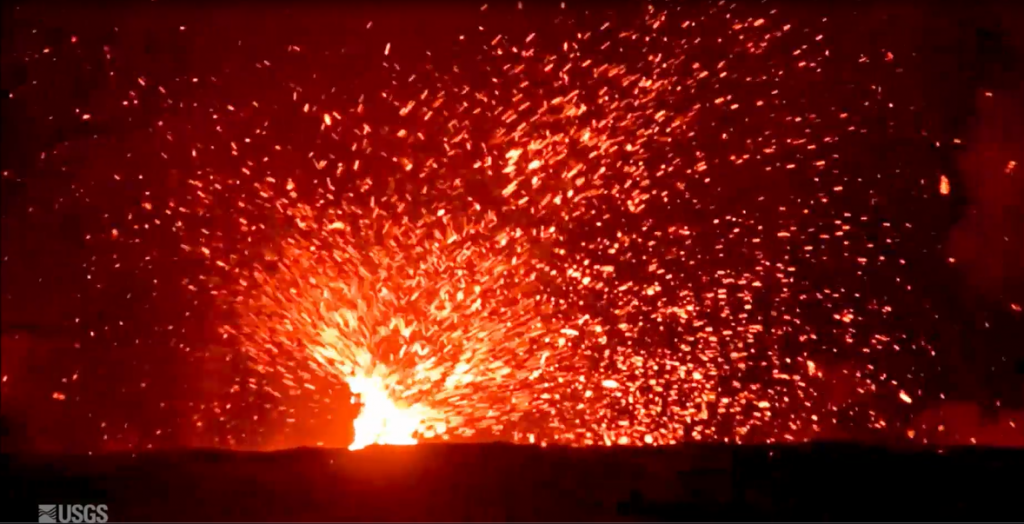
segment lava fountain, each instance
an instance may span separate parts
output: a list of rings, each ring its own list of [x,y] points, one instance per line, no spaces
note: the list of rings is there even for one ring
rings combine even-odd
[[[354,424],[355,438],[349,449],[360,449],[373,444],[412,445],[421,437],[470,437],[483,429],[498,430],[532,399],[523,383],[536,377],[551,350],[539,314],[546,310],[537,295],[527,296],[520,290],[535,277],[525,248],[483,213],[426,217],[415,222],[356,207],[343,206],[318,221],[307,209],[295,208],[291,213],[298,226],[271,256],[272,260],[241,278],[235,301],[240,323],[224,330],[238,338],[258,372],[269,380],[274,376],[289,394],[311,388],[308,380],[313,373],[338,384],[344,383],[363,406]]]
[[[375,376],[358,376],[347,379],[347,382],[353,394],[361,397],[362,409],[354,422],[355,438],[349,449],[358,450],[374,444],[383,445],[412,445],[417,443],[417,434],[425,432],[423,426],[428,416],[427,409],[419,405],[403,406],[391,399],[383,379]]]

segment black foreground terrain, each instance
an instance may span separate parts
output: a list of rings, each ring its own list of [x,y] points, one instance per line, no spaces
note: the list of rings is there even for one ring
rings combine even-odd
[[[694,445],[668,449],[562,449],[491,444],[371,448],[360,451],[309,449],[262,453],[199,450],[71,457],[3,457],[6,479],[2,504],[4,520],[36,521],[37,504],[107,503],[110,521],[349,521],[356,520],[485,521],[508,520],[860,520],[1016,520],[1024,516],[1018,499],[1024,491],[1024,452],[1017,450],[955,449],[942,452],[898,452],[844,445],[774,447]]]

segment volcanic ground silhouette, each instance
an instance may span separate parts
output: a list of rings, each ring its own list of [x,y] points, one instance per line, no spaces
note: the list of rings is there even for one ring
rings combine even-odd
[[[23,479],[4,488],[4,519],[30,520],[37,503],[107,503],[112,521],[494,521],[581,520],[586,521],[685,520],[1001,520],[1014,514],[1013,500],[1023,487],[1018,474],[1024,455],[1015,450],[955,449],[944,451],[894,451],[838,444],[779,447],[698,445],[669,448],[564,448],[502,445],[427,445],[404,447],[373,447],[357,452],[309,448],[270,453],[246,453],[206,450],[89,456],[20,458],[4,457],[5,476]]]

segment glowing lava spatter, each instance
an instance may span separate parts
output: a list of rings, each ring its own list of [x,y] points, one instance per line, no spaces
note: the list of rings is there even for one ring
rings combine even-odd
[[[413,444],[419,436],[469,437],[480,433],[530,442],[573,444],[672,444],[689,440],[805,440],[857,409],[851,398],[897,387],[894,377],[875,363],[876,353],[921,350],[921,338],[888,325],[892,307],[863,283],[872,269],[901,270],[885,253],[907,233],[887,223],[866,235],[860,230],[884,221],[857,207],[847,210],[836,196],[874,201],[859,172],[844,170],[838,143],[849,134],[860,136],[877,115],[851,119],[846,111],[884,108],[880,87],[839,105],[807,95],[825,90],[831,45],[819,31],[717,3],[694,9],[650,7],[643,18],[621,26],[598,20],[567,21],[549,34],[471,34],[464,45],[473,58],[449,65],[425,55],[399,67],[397,46],[379,69],[343,79],[380,76],[388,81],[343,89],[294,79],[265,100],[188,99],[195,79],[158,86],[140,79],[131,96],[174,98],[166,107],[197,107],[159,120],[171,148],[199,136],[183,153],[188,166],[161,195],[147,187],[142,204],[118,230],[116,242],[144,248],[152,230],[172,230],[186,257],[204,260],[205,273],[182,286],[234,315],[219,327],[226,345],[241,348],[252,370],[232,387],[232,405],[280,403],[287,417],[305,400],[330,411],[329,398],[313,382],[346,384],[362,401],[353,450],[372,444]],[[243,68],[269,86],[281,84],[279,61],[225,70],[227,78]],[[854,414],[864,424],[883,428],[885,414],[868,408]],[[324,63],[340,55],[324,53],[309,61],[326,70],[344,70]],[[204,409],[234,423],[221,404]],[[148,252],[146,262],[174,257]],[[876,67],[865,58],[850,67]]]
[[[311,153],[316,171],[306,180],[255,179],[245,206],[271,211],[255,223],[294,223],[279,231],[271,260],[254,264],[226,263],[241,323],[224,329],[244,346],[262,375],[279,375],[286,388],[300,388],[308,370],[348,383],[365,398],[355,447],[374,442],[414,442],[423,414],[397,408],[392,401],[429,409],[455,435],[502,434],[512,428],[526,440],[587,445],[604,443],[669,444],[695,439],[809,439],[843,402],[821,397],[815,384],[826,376],[814,354],[830,352],[836,343],[885,347],[891,338],[866,338],[857,328],[859,318],[876,313],[853,305],[844,291],[821,291],[797,272],[803,258],[848,248],[846,215],[803,209],[826,198],[837,184],[822,184],[821,194],[768,195],[786,204],[753,212],[719,194],[734,187],[802,176],[813,188],[835,158],[834,144],[846,126],[846,114],[798,114],[783,81],[819,72],[829,49],[811,34],[780,64],[759,58],[791,31],[760,19],[708,18],[698,28],[652,8],[638,27],[582,32],[543,52],[531,35],[518,43],[495,37],[473,72],[415,69],[423,88],[387,91],[382,102],[361,98],[352,108],[313,109],[296,90],[296,105],[325,136],[324,150]],[[825,330],[801,321],[812,308],[839,319]],[[218,193],[215,182],[200,182],[207,208],[220,206]],[[378,127],[367,108],[395,114],[396,126]],[[873,389],[872,373],[857,371],[851,388]],[[493,76],[493,87],[473,87],[474,75]],[[693,32],[721,31],[717,40],[689,36]],[[674,39],[662,34],[671,25],[680,33]],[[362,174],[372,164],[388,172]]]

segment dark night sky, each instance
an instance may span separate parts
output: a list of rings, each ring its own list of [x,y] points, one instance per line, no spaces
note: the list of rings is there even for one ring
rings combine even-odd
[[[171,332],[148,340],[151,349],[143,354],[88,343],[89,331],[126,317],[136,324],[191,322],[192,333],[210,330],[204,319],[181,319],[172,292],[159,288],[166,298],[144,306],[104,302],[91,285],[85,268],[96,252],[86,235],[108,229],[106,209],[130,196],[114,192],[86,203],[70,197],[69,186],[88,186],[90,176],[104,169],[103,154],[129,146],[150,147],[146,134],[160,108],[144,108],[132,124],[47,117],[69,114],[77,107],[105,107],[121,100],[109,87],[97,49],[106,44],[118,49],[118,69],[155,71],[167,78],[186,75],[206,77],[241,63],[283,54],[285,45],[319,48],[347,46],[357,65],[349,73],[323,73],[358,83],[360,48],[379,48],[381,42],[398,42],[396,50],[431,46],[439,37],[475,28],[478,8],[467,4],[398,4],[337,8],[269,2],[208,7],[164,2],[125,2],[101,7],[46,3],[4,6],[2,96],[3,241],[2,302],[4,374],[32,376],[33,391],[4,390],[5,410],[39,402],[82,365],[93,366],[105,378],[85,396],[111,399],[112,421],[145,418],[162,397],[201,402],[204,384],[216,389],[229,371],[161,348],[183,344]],[[1024,405],[1023,317],[1009,306],[1024,303],[1024,171],[1009,177],[1001,171],[1009,158],[1024,162],[1024,42],[1019,9],[1007,3],[964,3],[962,8],[903,2],[862,6],[849,1],[814,7],[808,2],[778,5],[796,20],[837,19],[829,35],[838,53],[887,49],[900,60],[906,72],[894,87],[897,98],[917,107],[915,129],[878,140],[871,146],[879,158],[896,156],[917,167],[905,180],[890,180],[878,191],[883,200],[919,183],[918,173],[947,174],[954,190],[948,198],[925,209],[911,208],[897,200],[882,202],[880,212],[894,223],[914,222],[913,240],[894,253],[917,269],[906,274],[907,283],[924,294],[931,317],[907,321],[922,329],[937,349],[938,371],[931,373],[929,387],[951,399],[1021,409]],[[125,399],[125,388],[139,369],[165,369],[164,379]],[[103,294],[145,293],[151,282],[114,279]],[[538,8],[520,21],[511,16],[505,23],[545,24],[553,7]],[[41,152],[63,149],[68,169],[60,171],[41,159]],[[9,338],[19,333],[50,341],[27,352]],[[22,54],[46,47],[61,60],[25,62]],[[225,88],[241,97],[262,87],[238,82]],[[372,19],[378,31],[368,38],[356,31]],[[204,374],[204,381],[187,381],[188,393],[175,388],[196,372]],[[619,9],[625,18],[631,10],[604,2],[600,8]],[[961,149],[949,146],[955,137],[965,141]],[[127,160],[119,164],[126,172],[137,167]],[[295,71],[314,69],[315,64],[298,64]],[[873,159],[864,158],[862,168],[871,170]]]

